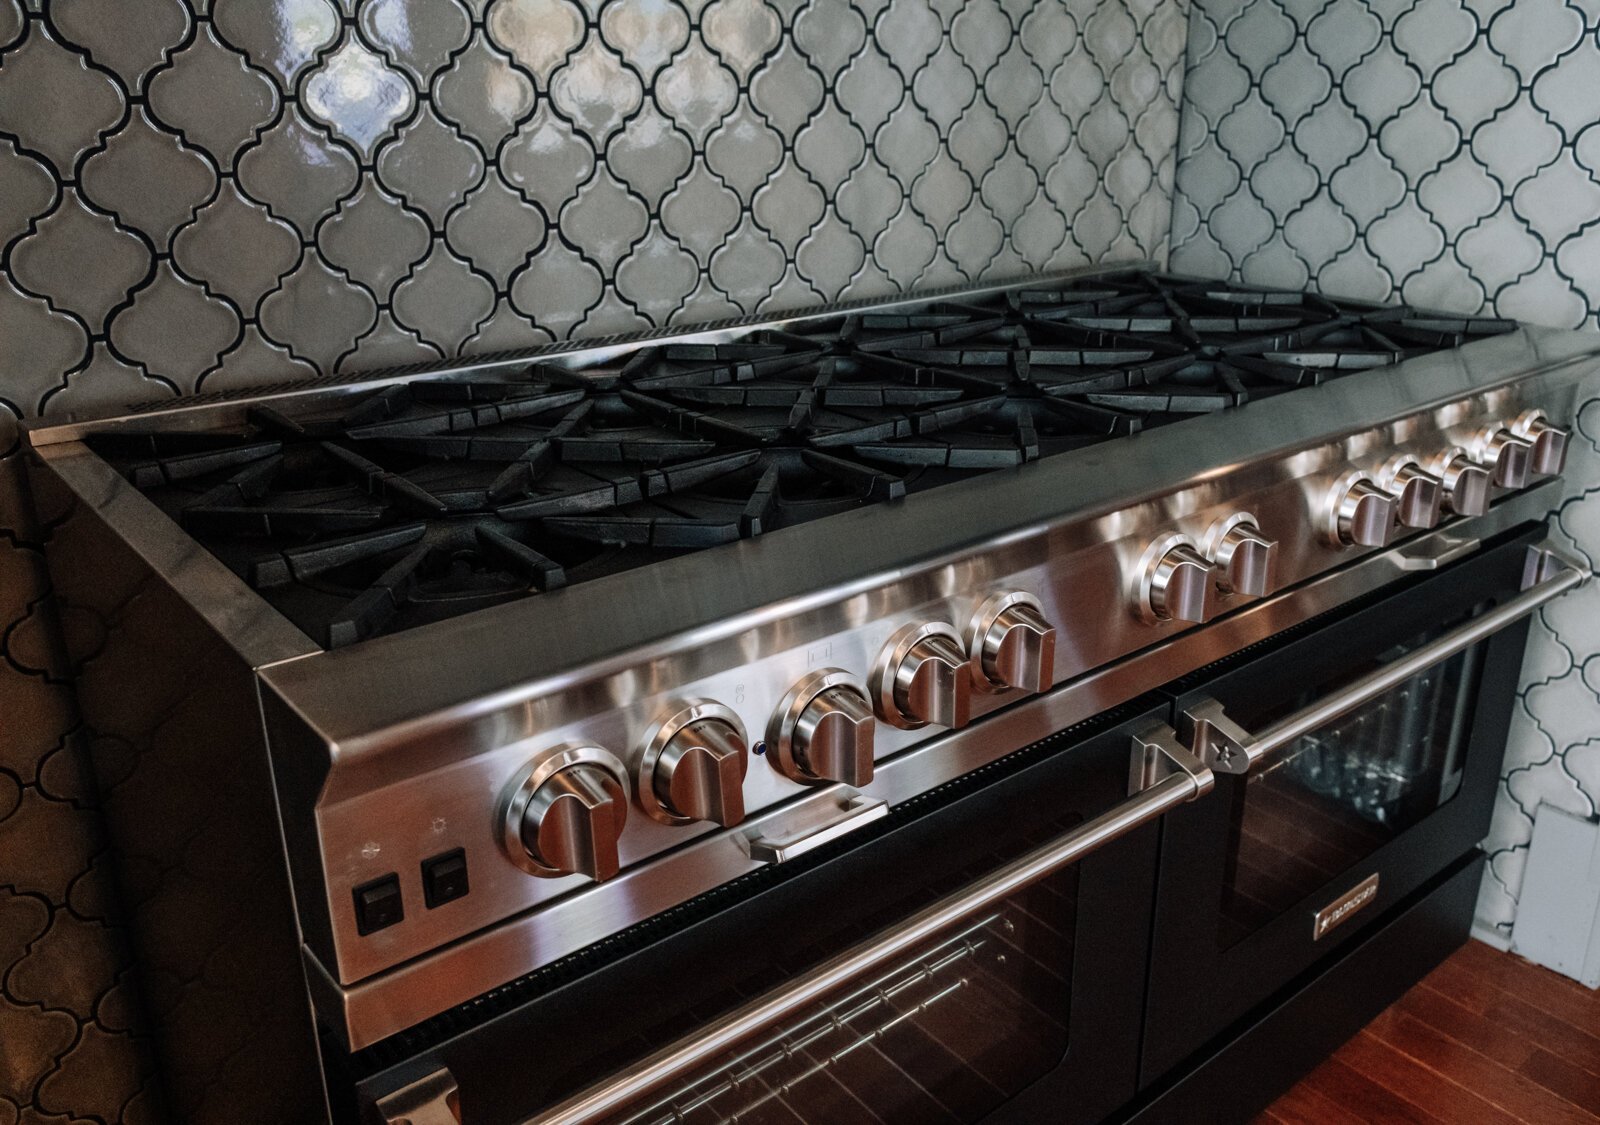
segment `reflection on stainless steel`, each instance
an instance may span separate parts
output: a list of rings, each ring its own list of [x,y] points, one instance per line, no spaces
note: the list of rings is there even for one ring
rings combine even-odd
[[[1221,593],[1257,597],[1267,596],[1275,590],[1278,543],[1263,534],[1254,516],[1247,513],[1237,512],[1213,524],[1202,541],[1204,555],[1216,566],[1218,588]]]
[[[1431,472],[1441,480],[1445,505],[1449,511],[1461,516],[1474,517],[1483,515],[1488,509],[1491,496],[1491,476],[1489,471],[1471,461],[1462,447],[1452,446],[1439,452],[1427,464]]]
[[[1340,478],[1331,491],[1328,507],[1327,530],[1329,542],[1341,546],[1385,547],[1394,536],[1399,500],[1379,486],[1369,473],[1353,470]]]
[[[1148,549],[1140,565],[1137,607],[1141,618],[1150,623],[1167,621],[1200,624],[1209,620],[1216,610],[1218,580],[1212,563],[1186,535],[1168,534],[1156,540]]]
[[[1000,868],[989,876],[933,904],[871,941],[838,955],[744,1007],[704,1027],[597,1086],[532,1119],[536,1125],[576,1125],[594,1120],[668,1083],[688,1069],[716,1057],[749,1036],[782,1021],[863,974],[874,973],[970,915],[987,910],[1010,895],[1210,790],[1212,775],[1180,747],[1153,734],[1151,741],[1134,746],[1135,776],[1141,776],[1151,746],[1158,746],[1169,772],[1125,802]]]
[[[986,693],[1010,689],[1034,693],[1048,691],[1053,684],[1056,638],[1056,630],[1045,618],[1038,598],[1025,592],[1014,591],[989,597],[974,612],[968,630],[968,659],[975,688]]]
[[[772,763],[786,778],[808,784],[837,782],[862,787],[872,780],[874,765],[873,752],[876,727],[867,697],[848,672],[838,669],[824,669],[802,678],[773,712],[767,735]]]
[[[627,819],[627,777],[621,762],[608,752],[593,746],[558,746],[540,755],[527,764],[509,793],[504,812],[506,850],[516,864],[532,874],[555,878],[577,874],[599,882],[613,877],[618,872],[617,844]]]
[[[1531,468],[1534,473],[1542,475],[1558,475],[1564,470],[1570,431],[1552,424],[1543,410],[1535,409],[1524,412],[1511,427],[1514,434],[1533,443]]]
[[[1527,484],[1533,461],[1533,447],[1531,442],[1514,434],[1500,422],[1492,423],[1477,435],[1469,447],[1471,454],[1478,463],[1490,470],[1493,483],[1502,488],[1519,489]]]
[[[744,819],[743,784],[748,769],[749,755],[743,726],[735,712],[711,700],[700,699],[673,714],[651,731],[639,764],[637,783],[638,801],[647,814],[664,823],[678,825],[704,820],[729,828]]]
[[[1188,747],[1212,768],[1231,773],[1244,773],[1259,762],[1327,724],[1373,700],[1429,668],[1469,648],[1589,579],[1588,566],[1550,545],[1530,550],[1530,555],[1554,561],[1553,567],[1518,596],[1477,616],[1453,631],[1359,678],[1343,688],[1253,734],[1228,720],[1215,700],[1197,701],[1186,708]],[[1546,570],[1545,563],[1530,564],[1530,570]]]
[[[915,729],[929,725],[953,728],[965,726],[970,716],[971,683],[965,648],[956,629],[942,621],[905,626],[887,641],[875,662],[872,677],[878,717],[900,729]]]

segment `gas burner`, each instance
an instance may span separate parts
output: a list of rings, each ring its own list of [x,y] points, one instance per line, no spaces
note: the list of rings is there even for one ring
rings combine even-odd
[[[257,404],[232,432],[117,434],[91,438],[96,449],[302,629],[332,647],[922,491],[988,471],[1011,468],[1111,439],[1511,330],[1513,322],[1440,316],[1290,293],[1129,272],[1052,286],[1038,285],[757,327],[731,342],[662,342],[588,360],[582,352],[487,376],[424,378],[323,406]]]

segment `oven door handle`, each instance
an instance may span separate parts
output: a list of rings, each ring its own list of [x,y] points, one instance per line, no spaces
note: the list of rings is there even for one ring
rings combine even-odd
[[[1204,697],[1187,704],[1179,718],[1184,742],[1206,766],[1217,773],[1246,774],[1260,761],[1320,727],[1378,697],[1432,665],[1452,657],[1527,616],[1590,578],[1590,571],[1584,563],[1546,543],[1529,549],[1521,593],[1443,636],[1371,672],[1335,692],[1255,733],[1245,730],[1227,716],[1220,701]]]
[[[883,933],[828,960],[747,1005],[669,1045],[648,1058],[526,1121],[524,1125],[576,1125],[597,1120],[656,1090],[700,1064],[718,1057],[748,1036],[765,1030],[851,981],[909,953],[962,918],[985,909],[1212,789],[1214,776],[1182,746],[1169,725],[1155,721],[1134,736],[1130,772],[1131,797],[963,889],[937,901]]]

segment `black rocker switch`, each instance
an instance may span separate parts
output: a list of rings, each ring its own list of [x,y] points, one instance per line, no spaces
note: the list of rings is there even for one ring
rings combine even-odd
[[[426,906],[430,909],[466,895],[469,889],[467,866],[464,851],[459,848],[423,861],[421,867]]]
[[[402,921],[404,912],[398,876],[393,873],[354,888],[354,895],[358,933],[364,936]]]

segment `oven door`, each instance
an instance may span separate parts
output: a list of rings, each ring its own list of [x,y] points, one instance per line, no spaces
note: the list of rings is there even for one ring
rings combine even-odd
[[[1157,1080],[1322,958],[1361,934],[1367,925],[1475,846],[1488,831],[1531,609],[1582,577],[1531,546],[1545,533],[1536,525],[1485,547],[1458,542],[1447,552],[1461,561],[1412,560],[1427,569],[1396,592],[1302,627],[1178,684],[1174,694],[1175,725],[1218,776],[1214,797],[1170,816],[1164,826],[1141,1083]]]
[[[1131,1098],[1136,1088],[1139,1032],[1156,858],[1155,823],[1165,811],[1210,790],[1210,775],[1171,738],[1161,701],[1149,697],[1045,740],[898,809],[874,825],[758,874],[734,905],[703,903],[679,911],[701,919],[642,945],[624,934],[615,945],[639,947],[571,981],[560,965],[536,975],[529,1001],[360,1083],[369,1121],[424,1121],[429,1103],[474,1125],[504,1122],[712,1123],[956,1125],[1036,1102],[1051,1109],[1018,1120],[1097,1120]]]

